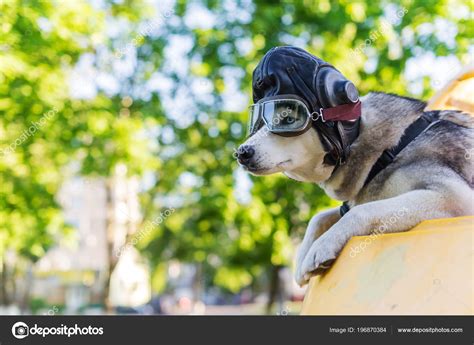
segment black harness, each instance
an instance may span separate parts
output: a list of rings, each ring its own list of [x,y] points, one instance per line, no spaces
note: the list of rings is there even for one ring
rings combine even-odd
[[[380,172],[390,164],[391,164],[399,153],[422,133],[439,121],[439,111],[429,111],[424,113],[407,128],[402,136],[398,145],[384,151],[373,166],[370,171],[364,183],[364,187]],[[342,218],[350,209],[347,201],[341,205],[339,210]]]

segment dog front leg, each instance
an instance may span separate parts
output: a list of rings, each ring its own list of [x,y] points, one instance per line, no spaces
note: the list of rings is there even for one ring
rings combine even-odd
[[[318,238],[331,227],[341,218],[340,216],[339,207],[320,212],[311,218],[305,233],[303,240],[298,249],[296,263],[296,272],[295,277],[297,281],[301,274],[299,270],[302,266],[303,261],[315,240]]]
[[[456,212],[453,208],[455,201],[438,192],[430,190],[416,190],[388,199],[366,203],[356,206],[314,242],[298,268],[297,282],[301,285],[307,283],[311,276],[320,273],[329,267],[347,242],[353,236],[360,236],[367,235],[378,229],[382,232],[399,232],[408,230],[422,221],[428,219],[454,216]]]

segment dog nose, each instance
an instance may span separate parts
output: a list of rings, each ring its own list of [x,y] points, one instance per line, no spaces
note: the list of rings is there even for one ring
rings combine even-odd
[[[239,147],[237,151],[237,158],[240,164],[246,165],[254,155],[255,153],[255,151],[253,147],[249,145],[243,145]]]

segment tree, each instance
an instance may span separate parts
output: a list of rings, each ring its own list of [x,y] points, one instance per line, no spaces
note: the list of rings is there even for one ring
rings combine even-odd
[[[79,163],[82,174],[109,177],[118,163],[126,162],[131,174],[154,166],[147,163],[146,141],[139,136],[145,124],[140,119],[130,118],[120,109],[126,109],[119,95],[111,99],[99,94],[91,100],[79,100],[70,96],[68,82],[72,69],[82,55],[93,52],[104,43],[104,15],[85,1],[63,2],[58,7],[55,1],[29,1],[11,0],[0,3],[3,34],[0,39],[0,76],[2,83],[0,90],[0,173],[0,258],[2,274],[0,304],[12,302],[14,274],[17,268],[28,267],[39,259],[60,238],[74,230],[63,221],[60,207],[55,198],[64,180],[66,169],[73,162]],[[7,267],[5,257],[8,251],[16,253],[16,267]],[[119,15],[124,12],[120,5],[111,8]],[[127,15],[133,19],[133,11],[127,10]],[[111,259],[111,271],[115,262]],[[116,257],[110,253],[109,258]]]
[[[203,6],[217,18],[213,24],[197,28],[185,23],[187,16],[197,12],[195,4],[178,3],[175,16],[160,37],[183,36],[193,42],[186,54],[191,63],[183,77],[167,69],[166,60],[157,71],[173,80],[175,96],[187,91],[194,102],[190,107],[194,110],[182,115],[194,120],[184,128],[169,120],[169,126],[173,128],[174,141],[161,143],[162,147],[181,147],[178,153],[162,163],[165,174],[160,174],[161,183],[149,194],[159,196],[173,194],[180,195],[182,199],[177,212],[142,245],[155,265],[172,258],[193,262],[202,262],[214,278],[213,282],[235,292],[259,277],[265,272],[271,275],[282,266],[289,265],[291,261],[291,237],[301,234],[309,218],[321,207],[326,207],[332,203],[317,187],[299,184],[278,177],[252,178],[252,200],[247,204],[238,202],[234,194],[239,187],[234,171],[238,168],[231,156],[231,151],[244,139],[246,112],[222,110],[228,96],[231,80],[237,83],[236,91],[249,95],[252,70],[266,51],[274,46],[285,44],[297,44],[337,66],[342,72],[356,83],[363,94],[373,89],[406,94],[408,83],[403,73],[408,59],[424,52],[434,52],[438,55],[454,54],[466,60],[470,30],[467,18],[458,18],[456,10],[448,11],[452,7],[463,7],[462,2],[449,2],[404,1],[394,6],[378,0],[372,3],[323,1],[311,5],[301,2],[236,1],[234,7],[218,2],[203,2]],[[419,27],[444,19],[451,25],[457,26],[456,45],[440,40],[435,31],[424,33]],[[138,50],[140,58],[147,62],[162,46],[162,41],[150,38]],[[206,104],[200,104],[199,98],[192,89],[193,81],[200,80],[203,89],[208,87],[214,98]],[[190,174],[196,179],[193,185],[184,187],[175,183],[185,174]],[[425,76],[422,96],[429,96],[433,91]],[[206,114],[206,121],[200,121],[202,112]],[[232,73],[237,76],[234,80],[226,75]],[[222,260],[212,260],[216,256]]]
[[[0,148],[0,260],[2,264],[2,277],[7,278],[15,269],[6,267],[5,256],[8,250],[31,262],[38,260],[54,242],[58,235],[71,229],[62,221],[61,212],[55,198],[62,181],[61,168],[69,161],[68,156],[72,151],[71,145],[67,145],[74,137],[74,129],[69,126],[73,112],[67,91],[64,87],[66,75],[63,68],[70,67],[87,48],[82,47],[79,40],[93,34],[93,23],[100,19],[87,2],[66,4],[58,8],[45,1],[35,2],[11,0],[0,3],[0,11],[2,19],[2,34],[0,38]],[[1,302],[6,303],[11,300],[8,295],[14,292],[4,279],[0,284],[3,290]]]
[[[429,97],[437,80],[429,80],[426,66],[419,66],[418,80],[407,80],[407,64],[419,64],[414,57],[429,53],[439,56],[455,55],[463,62],[467,61],[473,29],[469,22],[469,8],[462,1],[404,0],[394,4],[379,0],[370,2],[336,1],[300,2],[251,0],[178,2],[171,8],[140,1],[106,1],[98,8],[85,1],[64,2],[8,0],[0,5],[4,34],[0,39],[0,154],[0,258],[11,248],[29,261],[36,261],[67,230],[54,197],[61,185],[64,168],[75,161],[84,175],[110,177],[118,164],[125,165],[130,174],[145,177],[147,182],[142,195],[143,215],[142,229],[172,206],[175,211],[145,236],[139,244],[154,270],[156,288],[163,287],[163,264],[172,259],[196,263],[202,267],[205,285],[217,285],[234,293],[246,286],[264,284],[270,295],[270,303],[278,288],[275,277],[281,267],[290,265],[294,250],[292,240],[301,236],[311,216],[318,210],[335,204],[316,186],[294,182],[280,176],[254,178],[239,170],[232,152],[244,139],[247,116],[245,108],[250,102],[251,72],[267,50],[274,46],[287,44],[298,45],[332,63],[357,85],[361,93],[378,90],[409,94],[421,85],[418,96]],[[88,97],[72,97],[67,91],[67,78],[80,60],[89,57],[96,74]],[[16,142],[33,123],[43,119],[43,126]],[[116,244],[109,243],[109,275],[115,264],[112,252]],[[110,88],[103,82],[104,77],[116,87]]]

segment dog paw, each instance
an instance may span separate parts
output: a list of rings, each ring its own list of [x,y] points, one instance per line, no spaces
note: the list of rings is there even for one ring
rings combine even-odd
[[[310,249],[302,262],[298,264],[295,279],[300,286],[306,285],[312,276],[320,274],[327,270],[335,260],[340,249],[335,244],[330,237],[327,237],[323,235],[313,243]]]

